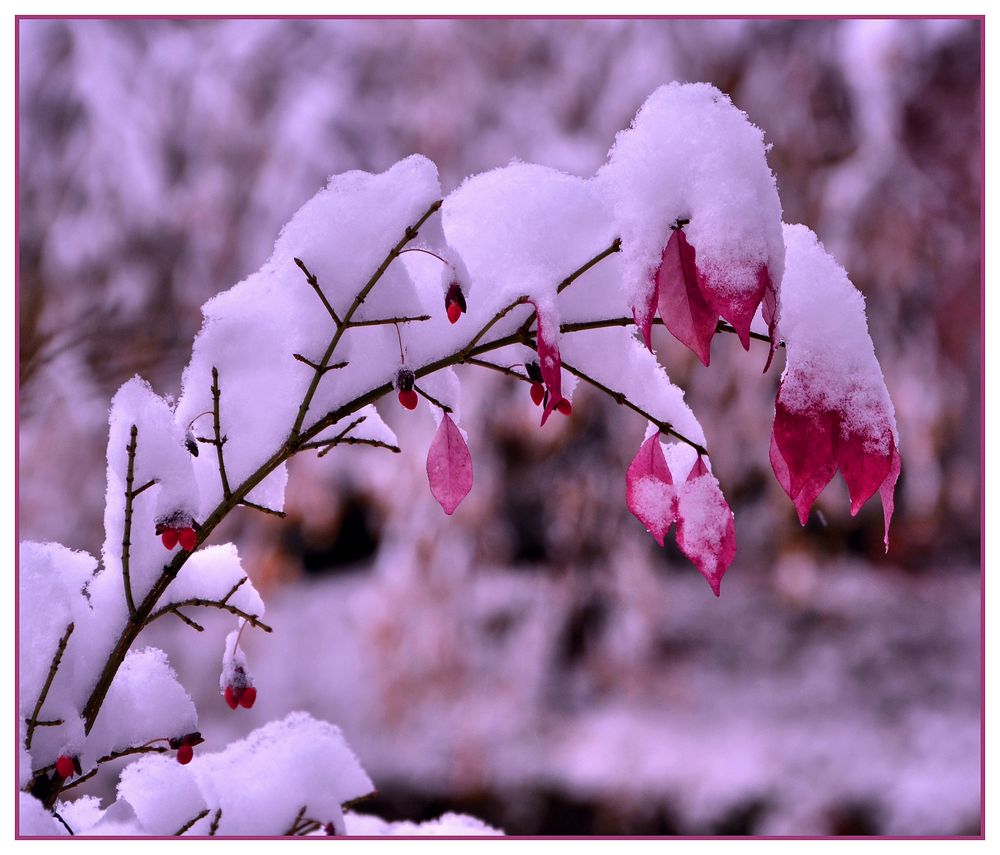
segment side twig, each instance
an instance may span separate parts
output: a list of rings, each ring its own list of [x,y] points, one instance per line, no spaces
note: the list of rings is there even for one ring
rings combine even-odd
[[[414,390],[432,404],[440,409],[445,413],[449,414],[453,412],[453,409],[447,405],[441,402],[422,389],[418,386],[414,385]]]
[[[220,477],[222,485],[224,498],[227,499],[231,496],[231,492],[224,461],[223,446],[228,439],[221,435],[220,414],[220,400],[221,394],[218,381],[218,369],[213,365],[212,370],[213,423],[214,439],[212,443],[216,447]]]
[[[215,836],[218,829],[222,814],[222,808],[217,809],[210,826],[209,831],[209,836]]]
[[[281,518],[286,518],[286,513],[254,503],[244,499],[245,500],[240,500],[239,504],[246,507],[271,515],[277,516]]]
[[[269,633],[273,631],[272,627],[263,622],[256,616],[248,613],[228,603],[224,600],[209,600],[201,598],[191,598],[170,604],[152,613],[145,621],[146,626],[165,614],[172,613],[178,614],[176,609],[186,607],[209,607],[227,611],[246,620],[252,626]]]
[[[27,722],[27,729],[25,743],[26,749],[30,750],[34,731],[43,722],[39,722],[38,717],[59,667],[70,636],[74,630],[75,624],[70,622],[59,642],[51,663],[46,679],[41,689],[30,719]]]
[[[173,836],[181,836],[189,830],[199,821],[209,814],[210,810],[207,808],[200,812],[175,832]]]
[[[306,266],[303,261],[296,257],[294,261],[306,277],[308,284],[313,288],[337,327],[341,327],[341,321],[319,285],[317,278],[312,274]]]

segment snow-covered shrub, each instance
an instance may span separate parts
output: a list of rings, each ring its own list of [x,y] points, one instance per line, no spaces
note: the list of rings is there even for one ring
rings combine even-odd
[[[177,618],[198,632],[197,609],[212,608],[233,614],[237,625],[223,643],[220,695],[233,710],[252,707],[258,691],[240,641],[243,631],[269,631],[263,604],[232,545],[206,545],[216,527],[233,511],[283,515],[288,461],[297,454],[359,444],[399,452],[398,439],[378,414],[377,402],[430,413],[438,425],[426,459],[430,493],[450,516],[474,486],[474,464],[461,418],[459,364],[495,371],[526,383],[541,420],[572,417],[572,392],[583,381],[647,420],[649,430],[623,480],[628,508],[661,545],[674,523],[677,543],[716,594],[736,552],[733,516],[712,469],[705,433],[652,351],[651,327],[659,322],[708,366],[715,333],[734,333],[747,351],[752,338],[767,343],[764,372],[782,345],[788,355],[775,406],[771,466],[805,522],[810,506],[839,467],[850,489],[852,512],[880,491],[888,533],[900,457],[894,414],[867,330],[862,298],[808,228],[785,225],[762,134],[721,92],[703,83],[657,89],[616,141],[605,166],[591,180],[520,162],[470,178],[444,200],[434,163],[416,154],[378,175],[354,171],[336,176],[290,220],[262,269],[207,303],[178,402],[160,397],[138,376],[121,387],[110,407],[104,547],[100,561],[55,544],[23,543],[20,553],[20,828],[22,833],[265,835],[325,833],[493,833],[476,820],[450,815],[429,826],[390,825],[344,812],[344,807],[372,792],[374,786],[336,727],[297,711],[216,752],[202,750],[195,706],[161,651],[136,646],[144,627],[160,618]],[[143,754],[121,773],[117,801],[106,809],[92,799],[69,800],[70,791],[112,759]]]

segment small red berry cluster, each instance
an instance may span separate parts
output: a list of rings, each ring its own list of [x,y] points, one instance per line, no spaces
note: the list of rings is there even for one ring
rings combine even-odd
[[[544,384],[539,364],[535,362],[525,363],[525,367],[529,380],[531,381],[530,394],[533,403],[537,406],[544,406],[547,402],[549,393]],[[555,406],[555,410],[566,416],[572,415],[572,404],[564,398]]]
[[[56,771],[61,778],[68,779],[75,774],[80,775],[82,771],[78,756],[60,755],[57,759],[55,765]]]
[[[465,298],[461,288],[457,281],[452,281],[446,293],[445,300],[445,305],[446,311],[449,321],[453,324],[457,323],[462,314],[467,311],[467,306]]]
[[[193,747],[204,742],[200,732],[196,731],[179,737],[170,738],[168,741],[169,747],[177,752],[176,757],[178,764],[185,765],[190,763],[193,758]]]
[[[403,407],[409,410],[413,410],[417,407],[418,401],[418,395],[414,390],[415,376],[413,372],[406,368],[401,368],[397,374],[395,384],[398,391],[398,400]]]
[[[244,669],[236,665],[229,685],[224,689],[224,698],[228,706],[234,710],[239,706],[248,709],[252,708],[255,702],[257,694],[256,688],[252,684]]]
[[[175,515],[156,524],[155,533],[160,537],[164,547],[171,551],[179,544],[184,551],[193,551],[197,543],[196,523],[189,517]]]

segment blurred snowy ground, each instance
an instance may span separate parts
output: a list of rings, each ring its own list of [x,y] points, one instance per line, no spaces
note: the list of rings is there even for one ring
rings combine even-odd
[[[202,729],[215,745],[297,707],[339,723],[382,793],[368,808],[390,819],[416,820],[466,810],[512,833],[972,833],[979,828],[979,32],[971,22],[372,21],[180,22],[27,21],[21,23],[20,536],[98,552],[102,537],[107,406],[117,386],[139,371],[161,392],[177,392],[204,301],[263,263],[281,226],[335,171],[384,168],[415,150],[437,161],[447,191],[471,173],[521,158],[589,176],[602,162],[615,135],[655,86],[670,80],[708,80],[723,89],[764,129],[787,220],[812,226],[867,297],[870,329],[896,406],[904,461],[890,556],[881,557],[881,511],[873,503],[852,520],[839,478],[804,531],[768,468],[767,450],[777,371],[760,376],[764,353],[718,340],[709,371],[664,337],[656,349],[705,427],[715,470],[736,514],[738,554],[718,602],[676,549],[659,550],[624,509],[624,473],[644,426],[598,396],[579,393],[572,418],[539,430],[525,392],[493,377],[467,376],[464,403],[477,484],[456,517],[446,520],[428,493],[422,465],[432,426],[426,413],[385,412],[405,447],[401,457],[354,449],[293,465],[287,521],[240,513],[217,537],[235,541],[267,603],[276,634],[246,640],[261,694],[254,710],[231,713],[215,692],[227,621],[208,619],[204,636],[158,622],[149,642],[164,645],[202,712]]]

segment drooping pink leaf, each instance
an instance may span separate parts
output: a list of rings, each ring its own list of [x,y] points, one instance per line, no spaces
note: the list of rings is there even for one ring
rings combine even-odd
[[[893,440],[890,465],[888,473],[880,488],[880,494],[884,515],[884,537],[885,551],[888,552],[889,544],[889,530],[894,510],[894,497],[895,487],[900,473],[901,459]]]
[[[548,400],[542,414],[540,425],[544,425],[549,416],[556,408],[563,399],[561,392],[561,359],[557,343],[558,327],[553,334],[547,322],[543,321],[543,313],[539,311],[536,303],[537,329],[537,349],[539,360],[539,365],[543,380],[548,392]]]
[[[811,506],[836,472],[835,446],[838,420],[836,414],[817,408],[811,411],[796,412],[791,410],[782,402],[780,389],[776,400],[770,457],[775,476],[795,504],[801,525],[806,524]]]
[[[645,440],[628,468],[626,479],[626,498],[628,507],[662,548],[666,533],[676,519],[677,498],[670,471],[667,465],[657,432]]]
[[[651,340],[651,331],[657,307],[659,292],[658,280],[655,275],[649,285],[649,293],[641,304],[632,307],[633,318],[642,335],[648,350],[652,351]]]
[[[866,444],[865,437],[856,432],[840,433],[836,447],[836,459],[848,487],[851,498],[851,516],[856,515],[864,504],[881,486],[887,478],[891,464],[894,447],[891,430],[887,423],[882,432],[884,450],[873,450]]]
[[[706,579],[716,596],[720,595],[721,580],[735,557],[736,545],[733,515],[723,495],[717,480],[707,468],[699,455],[684,484],[678,490],[676,540],[679,547]]]
[[[663,252],[660,265],[656,273],[659,313],[667,329],[680,341],[691,349],[705,365],[709,366],[711,341],[716,331],[718,315],[709,305],[702,293],[697,272],[695,249],[688,243],[682,228],[675,228]]]
[[[426,468],[431,492],[446,514],[451,515],[472,488],[473,480],[473,473],[471,456],[463,436],[448,414],[444,413],[428,452]]]
[[[703,295],[715,314],[729,322],[736,331],[739,339],[745,350],[750,350],[750,327],[757,310],[765,295],[768,280],[765,266],[761,266],[756,276],[756,286],[751,292],[741,292],[728,287],[727,283],[719,281],[699,270],[699,283]]]

